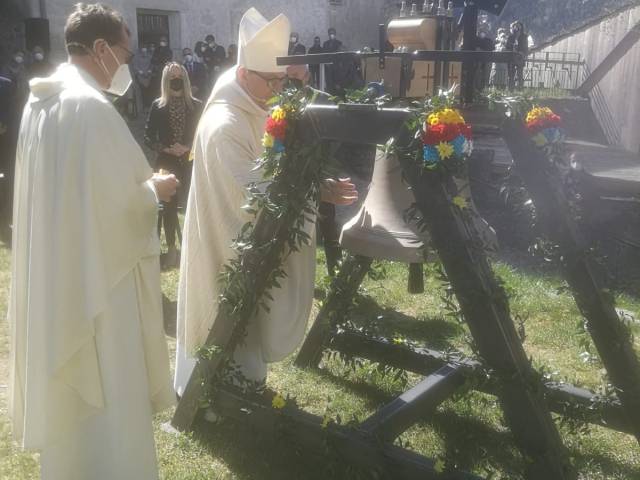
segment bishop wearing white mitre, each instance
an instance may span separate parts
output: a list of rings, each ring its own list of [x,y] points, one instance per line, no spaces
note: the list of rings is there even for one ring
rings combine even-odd
[[[244,14],[240,24],[238,63],[218,79],[201,119],[194,143],[194,168],[186,215],[182,251],[178,300],[176,373],[174,385],[178,394],[182,394],[195,364],[195,350],[204,344],[211,328],[218,339],[230,325],[226,321],[215,323],[221,286],[218,277],[224,264],[235,256],[232,245],[241,228],[251,217],[240,208],[246,203],[246,185],[263,179],[261,171],[255,169],[257,160],[263,152],[262,139],[268,111],[267,101],[282,88],[286,78],[286,68],[276,64],[276,58],[288,54],[290,26],[287,16],[281,15],[269,22],[253,7]],[[304,335],[311,307],[315,275],[315,239],[287,258],[283,267],[287,276],[280,281],[281,288],[273,290],[269,313],[262,310],[251,320],[244,343],[236,349],[233,361],[247,380],[262,382],[266,379],[268,363],[282,360],[298,346]],[[357,197],[354,186],[347,181],[333,182],[331,191],[323,191],[323,200],[344,204],[352,203]],[[307,221],[306,230],[313,240],[315,224]]]
[[[31,93],[22,118],[17,155],[13,233],[12,282],[8,315],[11,331],[11,360],[9,409],[15,438],[26,448],[40,450],[42,480],[157,480],[158,476],[151,415],[176,401],[171,383],[168,352],[163,330],[159,262],[159,241],[156,234],[157,198],[169,200],[178,185],[174,176],[153,176],[143,153],[103,90],[122,95],[131,83],[127,64],[130,60],[129,31],[119,13],[100,4],[78,5],[66,21],[65,36],[69,58],[49,78],[36,78],[30,82]]]

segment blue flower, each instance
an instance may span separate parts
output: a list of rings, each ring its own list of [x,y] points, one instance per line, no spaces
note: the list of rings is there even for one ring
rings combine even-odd
[[[460,135],[457,137],[451,142],[454,148],[455,154],[456,156],[460,157],[464,155],[465,151],[465,144],[467,140],[466,139],[463,135]]]
[[[275,153],[283,153],[285,150],[284,144],[279,140],[277,138],[274,142],[274,143],[272,148]]]
[[[439,162],[440,158],[437,149],[433,146],[429,145],[425,145],[423,149],[423,158],[427,166],[435,166]]]

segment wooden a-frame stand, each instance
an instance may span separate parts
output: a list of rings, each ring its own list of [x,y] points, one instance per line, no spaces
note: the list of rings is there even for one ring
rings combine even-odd
[[[509,313],[509,307],[471,224],[451,202],[454,185],[444,185],[436,174],[424,174],[408,164],[403,165],[418,207],[426,222],[435,248],[440,257],[483,360],[499,380],[491,389],[498,395],[508,424],[520,449],[531,460],[525,473],[527,478],[571,479],[576,477],[568,462],[566,452],[550,415],[543,387],[527,358]],[[300,444],[312,448],[325,437],[329,438],[347,460],[363,467],[384,471],[391,469],[400,478],[475,478],[468,474],[457,472],[444,477],[437,472],[432,460],[392,445],[393,440],[418,420],[422,420],[465,382],[465,376],[476,367],[472,362],[447,362],[433,354],[430,362],[423,357],[420,372],[427,375],[425,379],[355,428],[332,425],[324,427],[321,418],[292,407],[277,412],[261,399],[242,394],[232,387],[216,386],[213,407],[222,415],[245,420],[268,431],[274,428],[282,416],[287,416],[290,433]],[[331,327],[346,302],[352,298],[368,269],[370,260],[359,257],[347,261],[336,277],[324,306],[297,359],[298,365],[312,365],[317,363],[332,334]],[[214,376],[221,363],[218,355],[199,360],[172,421],[176,428],[186,430],[192,427],[206,383]],[[352,128],[340,128],[345,125],[357,125],[361,111],[332,107],[318,107],[323,115],[314,117],[313,106],[309,111],[310,128],[321,139],[359,139]],[[383,143],[386,138],[401,137],[405,117],[400,110],[367,112],[367,133],[360,133],[362,143]],[[343,345],[350,345],[357,354],[365,353],[367,344],[375,346],[370,351],[384,352],[391,366],[404,363],[410,371],[413,360],[423,352],[392,350],[384,342],[364,338],[357,341],[353,337],[341,339]],[[257,221],[256,230],[274,236],[288,227],[263,214]],[[557,398],[573,397],[585,401],[589,396],[558,388],[554,391]],[[620,411],[613,407],[607,412],[613,423],[620,420]],[[320,121],[322,116],[334,116],[335,121],[328,123]],[[528,144],[528,138],[520,132],[519,144]],[[235,341],[231,331],[228,340]]]

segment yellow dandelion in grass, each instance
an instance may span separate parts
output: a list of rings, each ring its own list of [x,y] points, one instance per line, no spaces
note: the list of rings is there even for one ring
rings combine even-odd
[[[467,200],[463,197],[458,195],[459,196],[455,196],[452,200],[452,203],[458,207],[458,208],[463,209],[467,208],[468,206]]]
[[[393,338],[393,343],[397,345],[402,345],[406,344],[406,339],[403,338],[399,336],[397,336]]]
[[[441,159],[444,160],[450,158],[454,153],[454,148],[450,143],[446,142],[440,142],[436,147],[436,148]]]
[[[281,107],[279,106],[274,108],[271,114],[272,119],[279,121],[284,120],[286,117],[286,111]]]
[[[331,421],[331,417],[329,415],[325,414],[323,417],[322,423],[321,425],[323,429],[326,429]]]
[[[274,138],[271,134],[265,133],[263,137],[262,143],[265,148],[273,148],[274,144]]]
[[[280,394],[276,394],[273,398],[272,403],[272,407],[275,409],[281,409],[285,407],[286,403],[286,402],[285,398],[281,395]]]

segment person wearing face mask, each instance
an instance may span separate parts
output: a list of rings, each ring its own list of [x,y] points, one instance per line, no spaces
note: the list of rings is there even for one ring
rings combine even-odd
[[[157,152],[156,170],[170,172],[178,178],[181,186],[178,190],[178,194],[168,202],[163,202],[159,217],[158,230],[163,226],[168,250],[162,261],[165,268],[177,267],[178,256],[176,236],[179,227],[178,220],[178,203],[184,205],[190,182],[191,163],[189,156],[194,135],[202,110],[202,102],[194,97],[188,73],[183,65],[176,63],[169,63],[164,69],[162,77],[161,96],[153,102],[146,125],[144,138],[147,146]]]
[[[489,84],[490,86],[503,89],[507,86],[507,68],[506,64],[500,63],[493,63],[491,68]],[[506,51],[507,45],[506,46],[508,37],[506,28],[498,28],[497,34],[494,47],[496,52],[502,52]]]
[[[169,46],[167,37],[161,37],[157,48],[153,51],[151,59],[151,68],[152,72],[150,88],[151,90],[151,94],[155,99],[160,93],[161,78],[163,70],[166,65],[173,60],[173,52]]]
[[[339,63],[325,65],[325,75],[326,91],[333,95],[338,94],[341,86],[337,85],[339,78],[343,77],[343,69],[346,65]],[[328,33],[329,39],[323,43],[323,53],[335,53],[343,50],[343,45],[341,41],[337,39],[335,28],[329,28]]]
[[[152,75],[151,61],[152,53],[151,55],[149,45],[143,45],[137,52],[132,61],[132,68],[134,79],[134,86],[136,93],[137,108],[138,112],[141,112],[148,107],[153,99],[150,93],[151,73]]]
[[[309,66],[310,73],[311,77],[311,82],[312,86],[316,88],[320,88],[320,65],[316,64]],[[318,54],[323,52],[323,48],[322,46],[320,36],[315,36],[313,45],[309,49],[308,54]]]
[[[185,48],[182,53],[183,55],[183,65],[188,74],[193,95],[200,100],[206,99],[209,93],[207,86],[207,76],[206,67],[198,61],[189,48]]]
[[[226,58],[226,53],[224,48],[216,43],[214,35],[209,34],[205,38],[206,47],[203,56],[204,64],[206,65],[211,86],[215,85],[216,82],[222,71]]]
[[[292,32],[290,38],[288,50],[288,55],[302,55],[306,54],[306,48],[303,44],[299,43],[299,34],[296,32]]]
[[[160,243],[156,232],[158,200],[169,201],[179,184],[173,175],[154,175],[139,145],[104,92],[121,95],[129,88],[130,34],[121,14],[104,5],[78,3],[68,18],[63,32],[69,58],[51,76],[30,81],[31,94],[23,114],[17,148],[10,307],[8,313],[11,334],[9,410],[13,434],[23,448],[39,450],[42,480],[90,479],[95,480],[130,479],[158,480],[158,473],[151,415],[175,403],[169,370],[169,358],[163,328],[159,262]]]
[[[27,68],[27,75],[29,79],[37,77],[45,77],[49,75],[53,72],[54,68],[46,56],[45,52],[43,48],[39,46],[35,46],[32,51],[32,60],[31,64]]]
[[[286,67],[276,65],[276,57],[287,55],[290,30],[289,20],[282,14],[269,22],[253,7],[243,15],[239,29],[239,49],[237,66],[224,72],[214,88],[198,127],[193,146],[193,174],[186,212],[178,295],[176,373],[174,385],[178,394],[182,395],[195,363],[195,350],[204,344],[210,332],[216,339],[231,326],[223,320],[216,322],[217,299],[221,291],[220,275],[222,267],[235,255],[231,245],[245,223],[253,218],[241,208],[246,202],[246,187],[250,182],[261,182],[263,173],[256,162],[264,151],[262,140],[271,97],[282,89],[286,81]],[[280,361],[298,347],[304,335],[312,303],[315,277],[315,223],[307,221],[303,227],[312,241],[288,256],[283,266],[286,276],[280,281],[281,287],[272,291],[273,301],[267,301],[271,312],[260,310],[250,322],[245,340],[233,353],[233,359],[245,379],[263,383],[267,373],[267,363]],[[327,200],[342,201],[332,194],[327,191]]]

